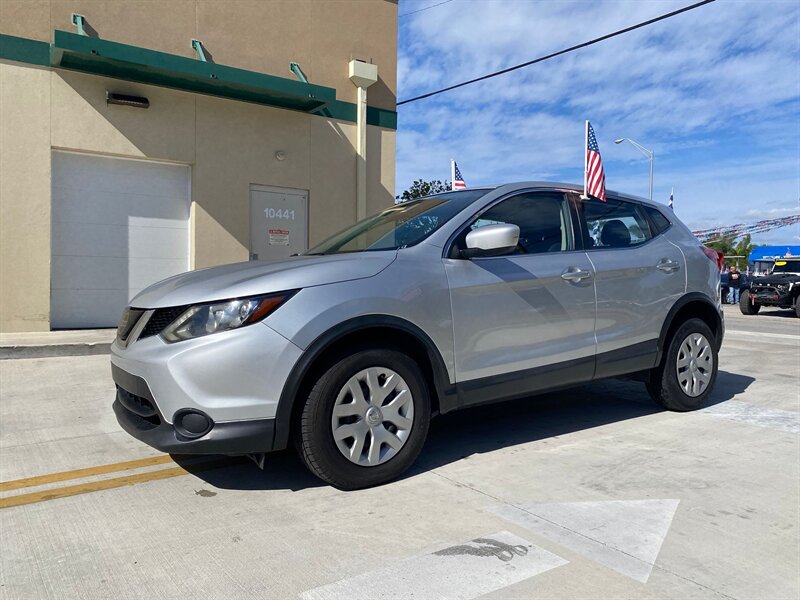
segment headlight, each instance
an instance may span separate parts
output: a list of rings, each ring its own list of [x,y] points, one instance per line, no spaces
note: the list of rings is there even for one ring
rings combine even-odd
[[[189,308],[161,332],[162,338],[171,343],[204,336],[241,327],[255,323],[265,318],[291,297],[297,291],[290,291],[254,297],[227,300],[213,303],[196,305]]]

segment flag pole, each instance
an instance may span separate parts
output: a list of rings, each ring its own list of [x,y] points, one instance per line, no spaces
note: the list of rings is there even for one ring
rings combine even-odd
[[[455,160],[451,158],[451,191],[455,190]]]
[[[583,199],[588,199],[587,188],[588,183],[587,179],[588,163],[588,138],[589,120],[585,120],[585,132],[583,152],[584,158],[583,185],[583,193],[581,197]]]

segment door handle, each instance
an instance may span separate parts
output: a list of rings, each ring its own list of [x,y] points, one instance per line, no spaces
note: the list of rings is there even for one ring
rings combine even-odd
[[[564,280],[574,283],[580,282],[584,279],[591,277],[591,272],[574,267],[570,267],[563,272],[562,271],[561,278]]]
[[[680,264],[678,262],[667,259],[663,259],[655,266],[660,270],[667,273],[671,273],[678,270],[680,268]]]

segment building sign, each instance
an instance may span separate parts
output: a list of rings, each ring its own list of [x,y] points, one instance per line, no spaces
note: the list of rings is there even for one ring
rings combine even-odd
[[[269,229],[269,245],[274,246],[287,246],[290,244],[289,235],[290,232],[288,230],[276,229]]]

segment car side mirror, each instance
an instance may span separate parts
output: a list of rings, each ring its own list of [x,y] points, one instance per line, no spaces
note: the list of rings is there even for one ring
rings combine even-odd
[[[518,245],[520,233],[519,226],[512,224],[497,224],[493,225],[487,225],[471,231],[467,235],[465,240],[466,248],[461,251],[461,257],[468,259],[480,257],[500,256],[514,251]]]

